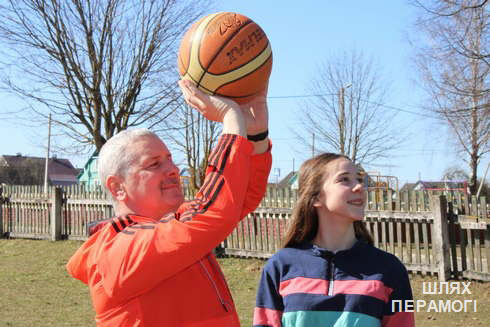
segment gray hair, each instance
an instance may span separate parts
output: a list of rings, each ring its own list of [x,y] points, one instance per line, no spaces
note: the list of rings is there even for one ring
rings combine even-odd
[[[135,159],[128,147],[138,139],[144,137],[154,137],[159,138],[156,134],[144,128],[139,128],[141,129],[124,130],[111,137],[102,147],[98,156],[98,172],[100,181],[104,188],[108,191],[106,184],[107,176],[114,175],[125,177],[129,168]]]

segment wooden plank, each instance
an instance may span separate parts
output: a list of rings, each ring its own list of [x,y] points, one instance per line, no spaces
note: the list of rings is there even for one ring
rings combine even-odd
[[[411,225],[412,225],[410,221],[405,221],[405,225],[406,231],[405,229],[406,235],[406,240],[407,258],[406,263],[411,263],[413,262],[412,257],[412,250],[411,231]]]
[[[12,232],[7,233],[7,234],[9,238],[20,238],[46,240],[52,239],[50,234],[42,234],[32,233]]]
[[[459,275],[458,270],[457,260],[456,241],[456,234],[455,227],[456,229],[455,221],[457,216],[454,213],[453,203],[448,203],[448,218],[449,240],[451,254],[452,266],[452,271],[457,273],[454,275],[458,276]]]
[[[459,221],[459,224],[461,228],[468,230],[486,230],[487,228],[487,223],[485,222],[479,222],[463,221]]]
[[[403,251],[403,242],[402,231],[402,224],[400,220],[397,220],[396,222],[397,234],[398,252],[399,259],[403,262],[404,258]]]
[[[410,211],[409,198],[409,191],[407,191],[403,193],[403,206],[402,211],[406,211],[406,212]]]
[[[263,223],[262,213],[258,212],[256,212],[257,230],[257,250],[260,251],[264,251],[263,240],[263,234],[262,221]]]
[[[486,273],[471,271],[463,271],[462,274],[463,277],[468,279],[477,280],[488,282],[490,282],[490,273]]]
[[[425,221],[424,220],[421,224],[422,232],[423,243],[424,253],[424,259],[422,262],[430,267],[431,263],[430,256],[429,248],[428,233],[429,224]],[[429,273],[430,270],[425,270],[425,273]]]
[[[269,230],[268,219],[269,219],[268,215],[265,215],[263,220],[264,224],[263,234],[264,238],[264,251],[266,252],[270,252],[269,247]]]
[[[251,226],[251,234],[250,238],[251,242],[251,248],[253,251],[257,251],[257,223],[255,215],[255,212],[251,212],[248,216],[249,216],[249,218]]]
[[[401,195],[399,191],[397,189],[395,202],[395,206],[394,210],[396,211],[400,211],[401,209],[401,201],[400,197]]]
[[[466,249],[468,261],[468,267],[470,270],[474,270],[474,260],[473,245],[472,230],[470,229],[466,229],[467,243],[467,247]]]
[[[421,253],[420,234],[420,224],[419,222],[415,222],[413,225],[414,235],[415,257],[415,263],[417,264],[421,264]]]
[[[384,219],[379,223],[381,223],[382,239],[382,249],[386,251],[388,251],[387,236],[387,221],[388,220]]]
[[[464,207],[464,214],[469,215],[471,215],[471,212],[469,204],[468,196],[466,193],[463,198],[463,203],[462,203]]]
[[[387,194],[387,203],[386,210],[391,210],[389,211],[395,210],[393,204],[393,194],[391,189],[388,189]]]
[[[417,195],[416,191],[411,191],[410,194],[411,199],[410,200],[410,207],[409,211],[411,211],[415,212],[420,211],[417,208]]]
[[[379,241],[378,224],[378,220],[374,220],[373,223],[373,231],[374,243],[375,247],[379,248]]]
[[[482,272],[482,253],[480,243],[480,232],[478,231],[473,231],[475,230],[472,231],[473,239],[474,250],[475,260],[475,267],[476,271],[481,272]]]
[[[379,210],[384,211],[385,209],[385,193],[383,189],[379,189],[378,191],[379,199],[379,207],[378,205]]]
[[[379,219],[383,218],[388,219],[393,218],[397,219],[410,220],[433,220],[432,212],[407,212],[385,211],[374,211],[367,210],[365,213],[365,217],[375,218]]]
[[[248,257],[267,259],[274,254],[270,252],[259,252],[247,250],[237,249],[227,249],[229,248],[225,249],[225,254],[228,255],[241,257],[250,258]]]
[[[388,238],[389,252],[395,255],[396,255],[395,248],[394,228],[394,223],[392,219],[391,218],[388,222]]]
[[[460,229],[460,243],[461,263],[461,271],[463,271],[463,272],[467,270],[467,264],[466,245],[467,241],[466,240],[466,230],[462,229]]]
[[[433,249],[437,266],[438,279],[443,282],[447,281],[451,276],[451,267],[449,251],[449,240],[447,223],[447,203],[444,196],[435,196],[431,198],[431,208],[434,215],[432,235],[432,239]]]

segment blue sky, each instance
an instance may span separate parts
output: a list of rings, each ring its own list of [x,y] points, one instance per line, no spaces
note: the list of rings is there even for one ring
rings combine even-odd
[[[386,104],[399,113],[397,119],[403,133],[407,135],[405,145],[394,153],[391,158],[366,167],[369,171],[376,171],[383,175],[393,175],[398,177],[400,186],[407,182],[413,182],[421,178],[425,180],[436,180],[440,178],[444,169],[455,165],[467,170],[467,164],[456,153],[444,126],[419,114],[424,114],[420,107],[424,103],[423,95],[414,82],[416,73],[410,61],[411,49],[405,37],[414,31],[411,27],[414,17],[414,9],[402,0],[345,1],[323,0],[305,0],[301,1],[283,0],[251,0],[231,1],[219,0],[209,13],[217,11],[234,11],[249,16],[261,26],[268,36],[273,49],[274,61],[269,90],[270,134],[273,141],[273,168],[278,168],[282,177],[311,155],[311,151],[305,151],[298,143],[290,129],[298,123],[298,109],[301,105],[301,98],[290,97],[312,94],[308,89],[309,80],[315,76],[316,67],[328,57],[341,51],[354,49],[374,58],[381,71],[382,78],[390,82],[392,90],[386,99]],[[0,123],[0,154],[13,154],[20,152],[27,155],[44,156],[44,150],[34,132],[14,125],[12,121],[3,119]],[[17,102],[1,93],[4,105],[15,106]],[[486,158],[480,164],[479,175],[481,177],[490,159]],[[77,166],[83,165],[85,158],[72,158]]]

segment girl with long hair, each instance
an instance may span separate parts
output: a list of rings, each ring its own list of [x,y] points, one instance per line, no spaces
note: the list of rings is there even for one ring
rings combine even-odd
[[[410,312],[402,312],[406,302],[413,299],[407,272],[403,264],[393,255],[374,247],[372,238],[363,223],[366,192],[363,183],[363,177],[356,165],[346,156],[330,153],[324,153],[306,161],[301,167],[299,173],[299,192],[284,242],[284,247],[270,258],[264,268],[258,290],[253,322],[254,327],[347,326],[373,326],[406,327],[414,326],[414,315]]]

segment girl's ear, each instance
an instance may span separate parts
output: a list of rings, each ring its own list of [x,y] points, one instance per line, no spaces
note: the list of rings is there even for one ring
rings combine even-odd
[[[318,194],[317,197],[316,195],[313,203],[313,207],[320,207],[322,206],[322,202],[321,199],[318,198],[320,197]]]

